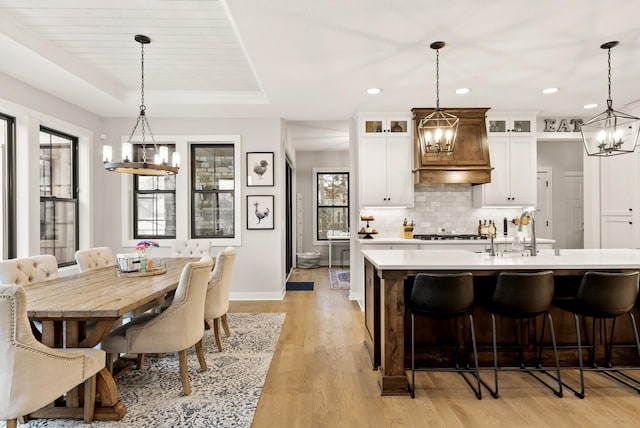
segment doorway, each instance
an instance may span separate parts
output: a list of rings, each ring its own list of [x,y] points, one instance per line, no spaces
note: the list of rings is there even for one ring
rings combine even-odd
[[[285,242],[286,240],[285,249],[286,254],[285,257],[285,277],[286,279],[289,275],[293,266],[293,181],[293,170],[290,159],[287,155],[285,158],[285,197],[286,201],[285,212],[286,219],[285,220]]]
[[[538,168],[537,175],[537,204],[535,213],[537,237],[540,238],[553,239],[553,228],[554,224],[553,219],[553,191],[552,168]]]

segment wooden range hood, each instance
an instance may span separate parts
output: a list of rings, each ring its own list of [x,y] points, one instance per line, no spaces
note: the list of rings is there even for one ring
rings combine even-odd
[[[448,108],[444,110],[456,116],[460,119],[453,153],[446,155],[422,155],[417,134],[417,126],[422,118],[433,112],[434,108],[413,108],[414,132],[414,185],[462,184],[482,184],[491,182],[491,168],[485,117],[489,108]]]

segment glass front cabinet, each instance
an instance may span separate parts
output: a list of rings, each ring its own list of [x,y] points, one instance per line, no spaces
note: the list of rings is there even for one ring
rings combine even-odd
[[[410,122],[411,118],[396,117],[391,116],[387,117],[377,117],[365,118],[360,121],[361,125],[361,129],[360,136],[383,136],[387,135],[406,136],[410,136],[411,127]]]

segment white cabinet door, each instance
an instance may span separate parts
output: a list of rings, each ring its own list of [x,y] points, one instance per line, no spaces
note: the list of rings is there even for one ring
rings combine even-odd
[[[413,206],[414,200],[412,165],[412,142],[410,137],[393,137],[389,136],[387,140],[388,159],[387,170],[387,205],[394,206]]]
[[[475,186],[473,190],[474,203],[475,207],[486,206],[535,206],[537,197],[536,187],[537,173],[536,168],[537,164],[536,157],[536,142],[535,137],[519,137],[493,137],[489,139],[489,145],[491,164],[493,168],[491,175],[491,183]]]
[[[482,191],[484,192],[483,199],[484,199],[480,205],[508,205],[507,197],[510,197],[510,190],[509,175],[510,171],[509,152],[509,138],[494,138],[489,143],[490,158],[493,169],[491,172],[491,183],[482,185]]]
[[[524,206],[535,205],[537,197],[536,185],[537,179],[536,144],[534,139],[529,137],[515,137],[510,139],[510,203],[514,205],[520,205]]]
[[[360,185],[361,205],[367,205],[379,206],[386,205],[387,191],[387,144],[386,139],[374,138],[361,138],[360,149],[361,166],[360,169]]]
[[[633,213],[635,198],[631,197],[630,191],[633,186],[632,183],[638,183],[637,173],[638,159],[638,154],[634,153],[600,158],[601,182],[600,192],[601,198],[601,216],[608,216],[612,215],[621,216],[631,216]]]
[[[634,226],[630,216],[603,216],[601,219],[601,248],[638,248],[640,245],[634,238]]]

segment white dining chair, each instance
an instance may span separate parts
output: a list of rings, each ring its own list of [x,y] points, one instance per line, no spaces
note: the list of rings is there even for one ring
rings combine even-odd
[[[102,348],[108,353],[107,360],[110,370],[112,370],[111,362],[116,354],[127,353],[137,354],[178,352],[179,357],[180,375],[184,393],[188,396],[191,392],[187,363],[187,353],[189,348],[194,345],[202,371],[207,371],[207,366],[202,351],[202,339],[204,332],[204,304],[207,287],[213,265],[213,260],[211,256],[203,256],[199,261],[188,263],[184,268],[171,305],[161,313],[146,313],[134,318],[131,322],[113,330],[102,342]]]
[[[20,285],[0,285],[0,420],[7,421],[7,428],[15,428],[19,419],[45,406],[80,384],[84,383],[84,405],[83,416],[85,422],[91,422],[94,416],[96,387],[96,374],[105,367],[105,351],[94,349],[58,349],[50,348],[37,341],[32,333],[27,315],[27,300],[25,292]]]
[[[220,323],[221,323],[227,337],[231,335],[227,319],[227,314],[229,307],[229,291],[231,275],[236,253],[235,248],[228,247],[218,253],[216,260],[215,266],[208,285],[205,306],[204,317],[207,328],[213,326],[216,343],[220,353],[223,349],[220,331]]]
[[[187,240],[176,240],[172,242],[171,253],[172,257],[201,257],[205,255],[210,255],[211,241],[207,239],[191,239]]]
[[[98,247],[76,251],[75,258],[80,272],[84,272],[109,266],[115,265],[115,260],[111,248],[104,246],[106,247]]]

